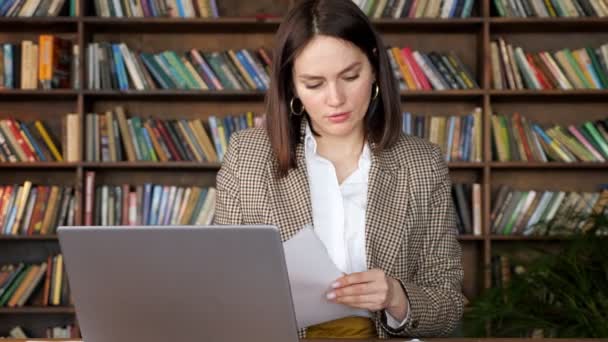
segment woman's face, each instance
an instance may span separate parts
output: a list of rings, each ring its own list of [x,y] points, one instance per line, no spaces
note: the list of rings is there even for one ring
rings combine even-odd
[[[293,80],[296,93],[310,117],[312,128],[322,136],[345,137],[350,135],[363,133],[363,120],[369,104],[375,77],[370,63],[366,55],[352,43],[333,37],[322,35],[316,35],[295,58],[293,70]],[[300,108],[297,103],[293,108],[298,112]]]

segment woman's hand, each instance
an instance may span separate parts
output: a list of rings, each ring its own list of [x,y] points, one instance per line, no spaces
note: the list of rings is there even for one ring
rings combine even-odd
[[[337,279],[332,285],[333,290],[327,293],[327,299],[333,302],[347,305],[354,308],[366,309],[372,311],[387,310],[392,317],[399,321],[403,320],[406,316],[409,307],[407,297],[400,284],[397,280],[386,275],[384,271],[380,269],[372,269],[372,270],[345,275]]]

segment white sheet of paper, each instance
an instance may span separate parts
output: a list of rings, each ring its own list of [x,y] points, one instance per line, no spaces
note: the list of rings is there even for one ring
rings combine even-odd
[[[350,316],[367,316],[367,310],[351,308],[345,305],[332,303],[326,299],[326,295],[331,289],[331,284],[343,274],[332,261],[322,242],[313,231],[311,227],[307,226],[301,230],[289,240],[283,243],[284,251],[298,327],[303,328],[313,325]]]

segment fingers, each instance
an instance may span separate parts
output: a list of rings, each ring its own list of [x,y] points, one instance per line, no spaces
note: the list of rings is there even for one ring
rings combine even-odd
[[[351,285],[370,282],[379,281],[385,278],[384,271],[377,269],[367,271],[363,272],[357,272],[346,275],[336,280],[336,282],[331,286],[335,288],[345,287]]]
[[[346,296],[338,297],[331,301],[335,302],[334,303],[346,305],[355,308],[366,309],[372,311],[382,310],[381,302],[382,302],[380,294],[370,294],[368,295],[362,295]]]
[[[371,294],[378,291],[374,283],[365,283],[352,285],[336,289],[327,294],[333,294],[333,297],[351,296]],[[330,300],[332,296],[328,296]]]
[[[377,295],[373,294],[369,295],[349,296],[344,296],[336,298],[335,301],[336,303],[348,305],[352,306],[355,305],[366,305],[373,304],[377,302]]]
[[[381,306],[387,301],[388,292],[382,287],[372,287],[370,286],[362,288],[352,288],[355,286],[350,286],[350,287],[335,291],[329,292],[326,297],[329,300],[337,303],[348,304],[355,302],[366,303],[372,302]]]
[[[340,277],[332,286],[334,289],[327,293],[327,299],[332,302],[347,305],[351,307],[365,309],[373,311],[377,311],[383,309],[389,293],[389,284],[384,271],[377,269],[367,271],[354,273]]]

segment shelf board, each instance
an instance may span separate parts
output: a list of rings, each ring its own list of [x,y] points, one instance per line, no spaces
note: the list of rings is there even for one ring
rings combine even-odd
[[[570,18],[515,18],[493,17],[489,19],[490,27],[490,32],[506,32],[582,32],[602,30],[608,29],[608,19],[596,17]]]
[[[33,32],[38,32],[45,31],[43,32],[62,33],[67,32],[76,33],[78,29],[78,18],[72,17],[30,17],[26,18],[22,17],[0,17],[0,30],[4,31]]]
[[[56,100],[68,100],[75,101],[79,93],[79,90],[69,89],[58,89],[46,90],[38,89],[32,90],[10,89],[0,89],[0,97],[4,100],[47,100],[51,99]]]
[[[484,237],[483,236],[471,235],[458,235],[457,238],[457,240],[462,241],[483,241],[484,239]]]
[[[274,33],[282,21],[282,18],[227,17],[217,18],[112,18],[86,17],[82,19],[87,28],[100,31],[121,33],[126,32],[161,33],[190,32],[223,32],[227,31],[232,32],[265,32]],[[382,31],[410,29],[434,32],[444,32],[448,30],[466,31],[480,28],[484,21],[482,17],[474,18],[435,19],[423,18],[419,19],[409,18],[390,19],[386,18],[371,20],[374,26]]]
[[[488,90],[489,95],[497,99],[539,99],[546,100],[546,98],[557,99],[561,100],[566,99],[575,99],[579,100],[594,99],[604,100],[608,98],[608,90],[604,89],[600,89],[596,90],[592,89],[579,90],[581,89],[573,90],[497,90]]]
[[[206,163],[186,161],[184,162],[141,162],[84,162],[80,164],[85,168],[90,169],[168,169],[196,169],[215,170],[219,170],[221,163]]]
[[[82,20],[86,28],[99,32],[109,32],[122,33],[126,32],[157,33],[179,33],[190,32],[194,33],[213,32],[266,32],[274,34],[281,21],[281,18],[269,18],[265,19],[250,17],[195,18],[113,18],[85,17]]]
[[[76,310],[72,307],[52,307],[22,307],[14,308],[0,307],[0,315],[26,314],[74,314]]]
[[[266,91],[247,90],[243,91],[227,90],[218,91],[204,90],[146,90],[142,91],[136,90],[128,90],[124,91],[114,90],[85,90],[83,93],[85,97],[100,99],[155,99],[162,96],[163,100],[174,99],[187,99],[198,100],[206,99],[229,100],[239,99],[260,100],[264,98]],[[480,89],[474,90],[459,90],[429,91],[422,90],[402,91],[401,98],[418,98],[423,99],[427,98],[440,99],[452,99],[457,98],[470,99],[477,98],[483,95],[484,91]]]
[[[475,17],[477,18],[463,18],[441,19],[419,18],[407,18],[391,19],[387,18],[381,19],[373,19],[372,22],[375,27],[380,31],[385,32],[409,30],[417,32],[436,32],[440,33],[447,32],[452,32],[475,31],[480,29],[484,21],[483,18]]]
[[[474,89],[472,90],[408,90],[400,92],[402,98],[415,99],[427,99],[440,100],[444,99],[448,100],[459,99],[477,99],[485,94],[482,89]]]
[[[38,168],[51,169],[70,169],[74,168],[74,169],[78,167],[80,163],[74,162],[66,163],[68,162],[17,162],[13,163],[9,162],[0,163],[0,169],[7,168],[13,169],[15,168],[38,169]]]
[[[578,162],[574,163],[556,162],[491,162],[490,165],[491,168],[502,169],[608,169],[608,163],[604,162]]]
[[[533,236],[511,235],[490,235],[490,239],[494,241],[562,241],[571,240],[574,236],[567,236],[563,235],[559,236]]]
[[[57,235],[52,234],[54,235],[47,235],[25,236],[20,236],[4,235],[0,235],[0,241],[54,241],[58,240],[58,239]]]
[[[261,91],[242,91],[224,90],[220,91],[202,90],[144,90],[146,91],[132,90],[123,91],[115,90],[85,90],[83,93],[85,97],[95,99],[139,99],[154,100],[158,99],[167,100],[207,100],[211,99],[218,100],[263,100],[265,92]]]
[[[447,164],[450,169],[481,169],[485,166],[483,162],[463,162],[457,161],[459,162],[448,162]]]

